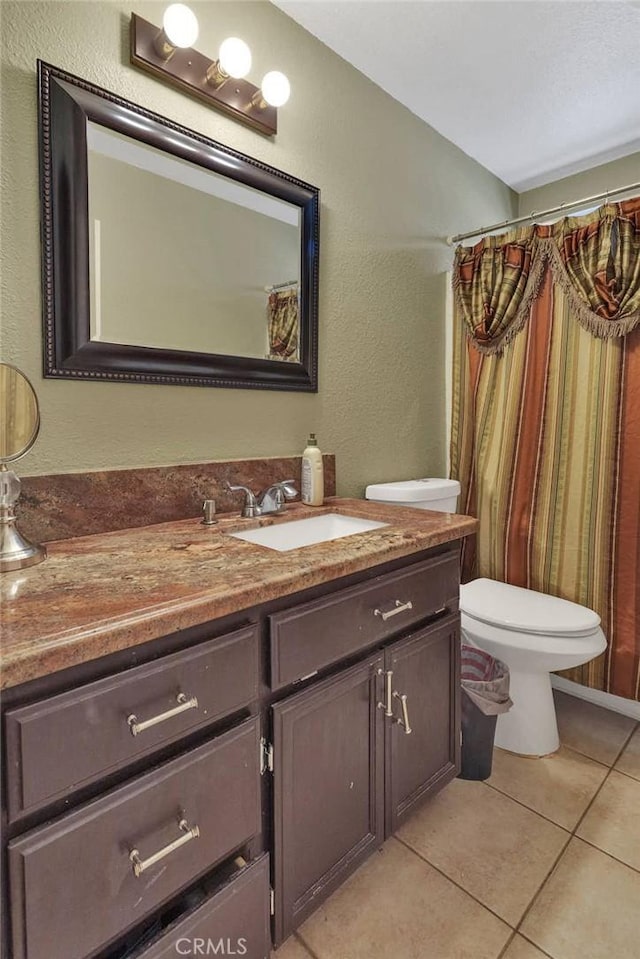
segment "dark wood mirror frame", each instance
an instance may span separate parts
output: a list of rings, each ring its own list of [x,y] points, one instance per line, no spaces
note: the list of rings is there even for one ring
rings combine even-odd
[[[45,342],[44,377],[127,381],[148,383],[317,392],[319,225],[319,189],[231,149],[44,62],[38,60],[40,154],[42,219],[44,336]],[[223,175],[301,208],[300,363],[116,344],[90,340],[90,322],[87,124],[89,120]]]

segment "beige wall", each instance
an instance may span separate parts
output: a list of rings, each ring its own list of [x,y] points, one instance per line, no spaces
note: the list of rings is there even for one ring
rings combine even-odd
[[[280,111],[278,137],[269,140],[128,65],[128,20],[131,9],[158,24],[165,4],[130,1],[113,3],[2,3],[2,355],[32,377],[42,404],[42,429],[37,445],[20,465],[24,474],[298,453],[313,429],[325,450],[337,453],[339,492],[359,495],[367,482],[442,472],[445,467],[444,322],[444,273],[453,255],[442,238],[480,224],[514,216],[515,197],[501,182],[453,146],[268,3],[194,3],[202,27],[197,47],[213,56],[223,36],[239,33],[254,48],[253,78],[276,66],[289,75],[293,91],[290,103]],[[42,380],[38,171],[35,60],[39,57],[322,188],[320,291],[320,389],[317,395],[145,385]]]
[[[541,187],[519,194],[519,215],[527,215],[533,212],[552,208],[563,203],[575,201],[629,184],[640,182],[640,152],[627,157],[597,166],[589,170],[563,178]]]

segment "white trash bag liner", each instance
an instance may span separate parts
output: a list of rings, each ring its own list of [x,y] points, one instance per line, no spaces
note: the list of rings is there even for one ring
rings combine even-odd
[[[461,647],[461,677],[463,690],[484,715],[496,715],[507,712],[513,704],[509,696],[509,671],[506,665],[483,650],[463,643]]]

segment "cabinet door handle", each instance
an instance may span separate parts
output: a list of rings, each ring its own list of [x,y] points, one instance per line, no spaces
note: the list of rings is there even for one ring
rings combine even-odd
[[[385,621],[392,617],[404,612],[412,609],[413,607],[412,601],[403,602],[400,600],[395,600],[395,605],[391,610],[383,611],[377,608],[373,611],[375,616],[380,616],[384,622]]]
[[[411,734],[412,730],[410,724],[408,710],[408,698],[406,694],[401,694],[396,691],[393,692],[393,697],[400,699],[402,711],[402,718],[396,718],[396,722],[402,726],[406,734]]]
[[[196,697],[187,698],[184,693],[180,693],[176,698],[178,705],[172,709],[160,714],[145,721],[139,722],[136,715],[132,714],[127,717],[127,723],[131,733],[134,737],[145,730],[149,728],[176,716],[188,710],[198,708],[198,701]]]
[[[393,717],[392,698],[392,682],[393,670],[384,671],[382,668],[378,668],[377,675],[385,677],[385,701],[377,704],[378,708],[385,710],[385,717]]]
[[[180,819],[178,824],[180,829],[184,834],[143,861],[137,848],[132,849],[130,853],[129,858],[132,863],[134,876],[137,878],[150,867],[190,841],[199,837],[200,833],[198,825],[190,827],[185,819]]]

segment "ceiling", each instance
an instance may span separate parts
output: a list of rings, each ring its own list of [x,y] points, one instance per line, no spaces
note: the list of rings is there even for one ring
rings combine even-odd
[[[503,0],[272,0],[281,9],[408,108],[517,191],[524,191],[640,150],[640,3],[635,0]]]

